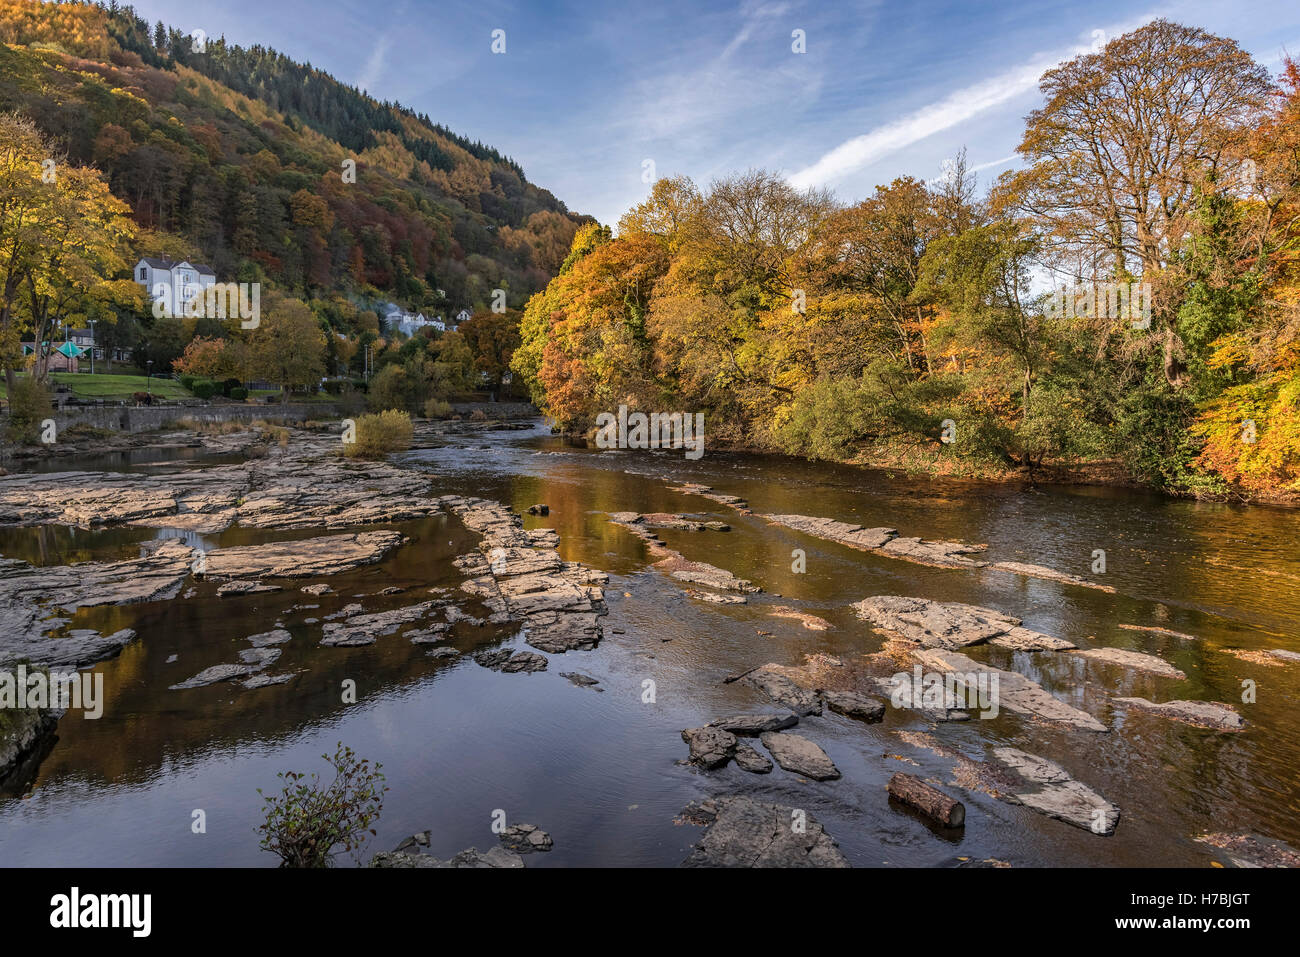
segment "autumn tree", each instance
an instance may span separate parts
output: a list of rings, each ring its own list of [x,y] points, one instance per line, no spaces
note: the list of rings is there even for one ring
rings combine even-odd
[[[282,401],[287,402],[290,390],[295,387],[314,387],[325,374],[326,343],[324,330],[311,310],[300,300],[275,296],[264,299],[261,320],[249,337],[249,363],[253,377],[264,379],[282,389]]]

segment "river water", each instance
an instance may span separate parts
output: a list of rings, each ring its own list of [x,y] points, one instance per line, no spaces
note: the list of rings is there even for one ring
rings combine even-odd
[[[263,792],[275,792],[279,770],[320,771],[339,740],[382,765],[390,790],[369,851],[387,850],[412,833],[430,829],[435,856],[494,845],[494,813],[550,832],[555,850],[528,857],[528,866],[674,866],[701,834],[677,816],[690,801],[735,792],[807,810],[823,824],[855,866],[930,866],[993,858],[1016,866],[1205,865],[1222,857],[1195,837],[1207,832],[1246,834],[1300,848],[1300,662],[1272,667],[1239,659],[1224,650],[1300,649],[1300,512],[1174,501],[1128,490],[1015,486],[932,480],[782,458],[710,452],[694,463],[678,452],[605,452],[569,446],[537,428],[459,437],[397,457],[401,465],[430,472],[437,492],[480,495],[521,510],[543,501],[551,511],[524,524],[558,530],[562,557],[610,573],[603,641],[595,650],[552,656],[544,674],[500,674],[462,657],[448,663],[395,636],[358,648],[318,648],[319,626],[302,623],[391,585],[412,589],[366,609],[411,603],[411,594],[462,580],[450,561],[478,542],[452,515],[392,526],[413,539],[382,563],[329,579],[336,593],[312,599],[296,589],[220,600],[203,591],[191,599],[81,611],[76,626],[137,629],[141,639],[93,670],[104,674],[108,704],[99,721],[70,711],[33,781],[0,794],[0,865],[274,865],[257,844]],[[818,784],[777,769],[768,775],[687,767],[680,731],[731,713],[779,710],[754,689],[722,678],[764,662],[797,665],[814,652],[850,659],[878,650],[883,640],[851,612],[850,603],[883,593],[980,604],[1023,618],[1025,626],[1087,646],[1127,648],[1159,656],[1187,673],[1181,682],[1064,655],[1032,655],[985,647],[967,649],[976,659],[1023,673],[1112,728],[1108,735],[1064,729],[1005,711],[994,719],[934,725],[915,712],[890,708],[882,723],[867,725],[832,714],[801,720],[799,731],[823,746],[843,778]],[[928,731],[943,744],[979,761],[1003,743],[1049,758],[1122,809],[1118,830],[1106,838],[951,783],[951,761],[908,743],[898,731]],[[811,538],[668,487],[685,480],[747,498],[756,513],[797,513],[898,528],[905,536],[989,543],[988,558],[1032,562],[1106,582],[1116,595],[994,571],[932,569]],[[606,519],[618,510],[684,512],[729,522],[731,532],[658,532],[670,547],[763,586],[746,606],[697,603],[652,564],[643,542]],[[235,528],[210,536],[134,527],[93,531],[48,528],[0,530],[0,555],[44,565],[131,557],[148,538],[179,535],[204,548],[320,535]],[[273,671],[304,669],[290,684],[246,692],[230,684],[173,692],[167,686],[232,657],[243,638],[280,623],[295,634]],[[968,806],[964,832],[939,832],[887,801],[884,784],[899,769],[937,780]],[[1120,695],[1231,702],[1249,722],[1244,733],[1219,734],[1111,704]],[[482,629],[460,631],[454,645],[464,653],[501,643],[526,649],[518,635]],[[819,633],[766,613],[773,604],[792,605],[835,626]],[[1194,640],[1121,629],[1119,624],[1153,625],[1196,636]],[[565,670],[598,677],[601,693],[569,683]],[[340,687],[347,678],[357,683],[357,703],[343,704]],[[1089,570],[1098,548],[1107,553],[1104,575]],[[1255,702],[1242,704],[1243,681],[1255,682]],[[806,571],[793,571],[795,548],[806,553]],[[194,834],[194,811],[203,810],[207,830]]]

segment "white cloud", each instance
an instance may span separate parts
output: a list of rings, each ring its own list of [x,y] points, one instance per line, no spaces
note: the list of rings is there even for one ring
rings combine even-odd
[[[813,164],[790,175],[789,182],[799,188],[828,186],[890,154],[906,148],[930,136],[953,127],[977,115],[1007,102],[1035,88],[1042,74],[1058,64],[1090,50],[1093,42],[1090,35],[1088,41],[1067,51],[1038,54],[1026,63],[992,78],[954,92],[942,100],[848,140],[826,153]],[[1148,21],[1151,17],[1147,16],[1117,31],[1122,33]]]

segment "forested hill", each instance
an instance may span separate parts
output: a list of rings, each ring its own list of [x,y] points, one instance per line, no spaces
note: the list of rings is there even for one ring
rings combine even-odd
[[[213,266],[219,276],[269,282],[307,300],[355,301],[358,296],[395,299],[410,308],[441,313],[488,305],[494,288],[506,289],[508,306],[519,307],[558,270],[581,218],[547,191],[527,182],[519,165],[494,149],[456,134],[397,104],[384,103],[267,47],[240,48],[219,38],[196,38],[159,23],[151,26],[126,6],[0,0],[0,110],[28,115],[66,151],[69,163],[98,167],[141,227],[139,253],[198,259]],[[355,183],[345,175],[348,159],[356,162]]]

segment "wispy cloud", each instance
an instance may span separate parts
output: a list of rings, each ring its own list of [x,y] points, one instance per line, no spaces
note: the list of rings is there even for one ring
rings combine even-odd
[[[385,63],[391,44],[390,36],[385,33],[380,36],[370,54],[357,81],[358,88],[369,92],[375,89],[382,74]]]
[[[1007,102],[1035,88],[1043,73],[1061,63],[1091,49],[1091,39],[1088,44],[1076,45],[1068,50],[1037,54],[1024,64],[989,79],[953,92],[945,98],[844,142],[825,154],[813,164],[792,174],[788,180],[798,188],[828,186],[892,153],[905,149],[930,136],[948,129]],[[1121,34],[1153,18],[1148,15],[1120,29]]]

